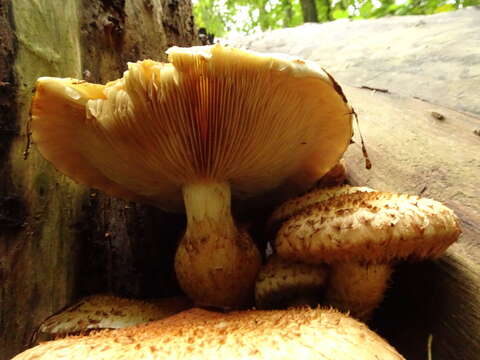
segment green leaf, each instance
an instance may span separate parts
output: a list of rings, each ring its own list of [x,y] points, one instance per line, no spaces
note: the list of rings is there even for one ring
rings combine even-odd
[[[451,11],[455,10],[455,6],[452,4],[445,4],[438,7],[434,10],[434,13],[438,13]]]
[[[336,19],[348,18],[349,15],[347,10],[345,10],[337,8],[332,13],[333,18]]]
[[[193,0],[196,26],[206,28],[208,32],[213,33],[217,36],[221,36],[233,30],[245,33],[250,33],[260,29],[265,31],[285,27],[297,26],[303,23],[300,0]],[[318,18],[321,22],[350,17],[348,10],[351,6],[358,10],[358,15],[353,18],[376,18],[385,16],[398,15],[429,14],[455,10],[457,8],[465,7],[473,5],[480,5],[480,0],[429,0],[407,0],[400,5],[396,4],[396,0],[378,0],[381,6],[374,6],[373,0],[316,0]]]
[[[372,4],[371,0],[367,0],[360,8],[359,10],[360,14],[360,17],[364,18],[368,18],[371,17],[373,8],[373,4]]]

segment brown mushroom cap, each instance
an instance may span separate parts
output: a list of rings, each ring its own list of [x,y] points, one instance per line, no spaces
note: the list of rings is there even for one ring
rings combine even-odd
[[[278,206],[269,218],[267,227],[268,227],[270,231],[275,231],[280,223],[299,213],[310,206],[317,205],[327,200],[340,195],[346,194],[350,194],[358,192],[372,192],[376,191],[367,187],[361,187],[345,185],[341,186],[336,186],[324,188],[319,188],[308,192],[303,195],[291,199]]]
[[[327,271],[324,266],[319,265],[307,264],[283,259],[274,254],[268,258],[267,263],[260,269],[255,286],[255,303],[256,307],[261,309],[286,308],[295,305],[317,305],[322,294],[322,289],[326,283],[327,277]]]
[[[129,299],[108,295],[93,295],[82,299],[59,313],[51,316],[42,323],[39,328],[38,333],[41,338],[49,338],[63,336],[71,334],[85,333],[92,330],[125,328],[134,325],[161,319],[167,317],[191,307],[191,302],[185,297],[176,297],[157,299],[149,301],[144,301]]]
[[[413,259],[434,258],[441,255],[460,235],[459,221],[452,210],[436,201],[415,196],[376,192],[360,192],[333,197],[317,205],[311,206],[284,222],[277,235],[275,247],[280,256],[294,260],[299,260],[310,263],[334,263],[350,261],[356,261],[360,263],[387,263],[395,259]]]
[[[160,63],[149,60],[131,63],[121,79],[102,85],[91,84],[73,79],[39,78],[32,108],[32,137],[42,154],[60,170],[78,182],[100,189],[111,195],[152,203],[167,209],[182,209],[182,188],[187,183],[209,180],[230,183],[233,196],[250,196],[274,188],[315,158],[317,168],[325,173],[337,162],[347,147],[352,134],[351,109],[329,76],[317,64],[284,55],[263,54],[215,45],[189,48],[172,48],[168,50],[170,63]]]
[[[223,314],[197,309],[187,311],[163,320],[125,329],[101,332],[88,337],[75,337],[44,343],[15,357],[14,360],[38,359],[69,359],[74,360],[87,359],[91,360],[106,359],[188,359],[289,359],[293,358],[335,360],[397,360],[404,359],[394,348],[360,322],[332,310],[302,308],[280,311],[248,311]]]

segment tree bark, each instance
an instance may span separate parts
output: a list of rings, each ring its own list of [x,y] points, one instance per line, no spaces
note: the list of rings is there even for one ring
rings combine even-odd
[[[318,17],[316,5],[316,1],[314,0],[301,0],[301,5],[303,18],[304,22],[318,22]]]
[[[171,264],[176,238],[184,220],[148,207],[109,198],[76,184],[55,170],[32,146],[25,160],[24,154],[28,141],[28,125],[30,102],[36,79],[41,76],[73,77],[101,83],[118,78],[126,68],[126,62],[146,58],[165,60],[164,50],[173,45],[188,46],[196,42],[190,1],[162,0],[36,0],[8,0],[0,2],[0,112],[0,301],[0,360],[7,359],[26,348],[34,330],[43,319],[70,303],[77,297],[95,292],[111,292],[127,296],[143,297],[169,295],[175,291],[176,287]],[[161,226],[174,223],[179,226]]]

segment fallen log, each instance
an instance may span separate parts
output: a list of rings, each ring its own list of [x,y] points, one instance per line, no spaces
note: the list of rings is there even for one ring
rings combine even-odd
[[[345,156],[347,165],[349,182],[356,185],[365,185],[381,190],[410,193],[443,201],[455,211],[462,221],[463,234],[459,242],[450,248],[446,255],[437,261],[414,265],[407,264],[399,268],[383,307],[377,314],[376,326],[407,359],[427,359],[427,351],[431,351],[432,358],[436,360],[458,359],[477,360],[480,343],[480,190],[479,186],[480,170],[480,137],[474,133],[480,125],[480,118],[417,99],[402,97],[391,92],[381,92],[365,88],[343,87],[359,118],[359,129],[356,129],[355,141],[360,144],[360,131],[365,141],[368,153],[373,166],[370,170],[366,170],[359,145],[352,145]]]

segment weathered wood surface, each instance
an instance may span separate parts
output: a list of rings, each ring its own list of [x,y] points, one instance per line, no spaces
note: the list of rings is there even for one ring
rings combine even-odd
[[[0,360],[8,359],[25,348],[35,327],[43,320],[80,296],[96,292],[111,292],[126,296],[142,297],[167,295],[175,291],[171,262],[176,234],[172,223],[182,223],[182,219],[165,216],[156,209],[104,197],[74,183],[59,173],[32,147],[26,160],[23,153],[26,148],[30,102],[36,78],[42,76],[75,77],[94,82],[103,82],[118,78],[126,68],[126,62],[144,58],[165,60],[164,50],[173,45],[191,45],[195,40],[190,1],[156,0],[85,1],[81,0],[7,0],[0,3]]]
[[[419,100],[403,97],[393,94],[349,87],[344,87],[344,91],[358,114],[361,132],[367,145],[367,149],[373,165],[371,170],[365,169],[359,145],[351,145],[345,156],[350,183],[370,186],[377,189],[415,194],[440,200],[455,210],[462,222],[463,233],[459,242],[450,248],[445,256],[436,261],[423,264],[402,266],[396,275],[385,305],[377,317],[378,326],[408,359],[425,359],[428,335],[433,335],[432,355],[435,360],[460,359],[477,360],[480,347],[480,173],[480,137],[472,132],[480,122],[480,118]],[[358,128],[356,138],[360,144]]]
[[[345,93],[358,115],[360,129],[365,141],[373,166],[370,170],[365,169],[362,159],[359,145],[351,146],[345,155],[352,182],[366,184],[383,190],[413,193],[443,201],[451,207],[462,219],[465,236],[472,240],[476,237],[480,243],[480,189],[479,185],[480,171],[480,137],[473,132],[480,124],[480,117],[459,112],[416,99],[402,97],[393,93],[386,93],[344,86]],[[353,129],[356,133],[355,141],[360,144],[359,129]]]

